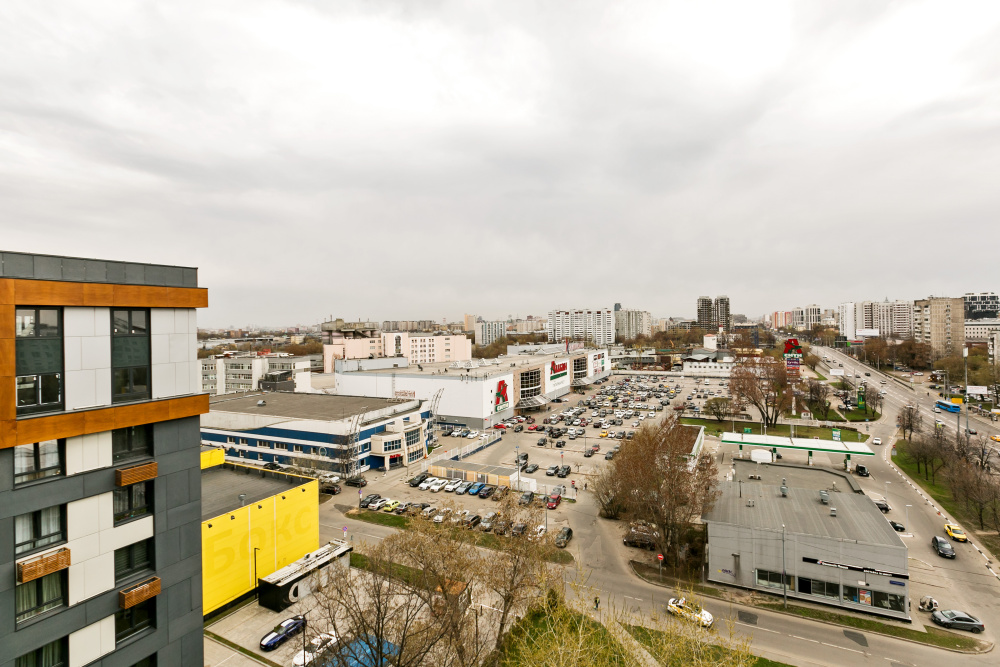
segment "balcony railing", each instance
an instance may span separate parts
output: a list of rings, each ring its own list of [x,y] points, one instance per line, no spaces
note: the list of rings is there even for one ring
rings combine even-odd
[[[119,591],[119,606],[123,609],[127,609],[147,600],[160,594],[161,590],[161,582],[160,578],[154,576],[135,585]]]
[[[71,564],[71,554],[69,548],[62,548],[55,551],[38,556],[17,563],[17,583],[22,584],[68,568]]]
[[[158,465],[156,461],[144,464],[116,470],[116,486],[121,487],[126,487],[141,482],[156,478],[158,473]]]

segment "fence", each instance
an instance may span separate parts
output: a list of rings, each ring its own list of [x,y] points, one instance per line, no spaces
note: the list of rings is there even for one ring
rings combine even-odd
[[[451,447],[445,450],[448,445],[444,444],[433,455],[422,462],[421,467],[421,472],[427,472],[430,466],[434,465],[446,460],[462,460],[498,442],[502,439],[502,432],[492,430],[483,435],[487,437],[480,436],[474,441],[460,448]]]

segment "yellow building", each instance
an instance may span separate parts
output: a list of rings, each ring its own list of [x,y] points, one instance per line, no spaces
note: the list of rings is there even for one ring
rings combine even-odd
[[[224,463],[223,449],[205,447],[202,452],[202,523],[203,613],[207,614],[254,591],[257,580],[280,569],[319,547],[318,501],[318,482],[311,478],[246,466]]]

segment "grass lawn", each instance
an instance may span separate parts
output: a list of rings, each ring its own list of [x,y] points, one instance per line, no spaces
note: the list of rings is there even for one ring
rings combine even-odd
[[[408,529],[411,521],[416,520],[412,517],[377,511],[361,510],[348,514],[352,518],[371,523],[401,529]],[[486,533],[476,530],[471,533],[474,537],[474,545],[499,551],[504,550],[503,538],[491,533]],[[574,558],[571,553],[564,549],[555,549],[546,560],[559,564],[567,564],[573,562]],[[454,531],[468,532],[464,529],[456,527]]]
[[[877,420],[881,415],[877,412],[867,414],[865,410],[856,408],[843,414],[849,422],[865,422],[866,419],[873,422]]]
[[[574,643],[578,641],[583,648],[582,654],[591,658],[591,664],[613,665],[626,665],[634,662],[626,649],[610,634],[605,626],[585,615],[561,608],[552,614],[541,608],[534,608],[512,626],[501,650],[501,656],[498,664],[502,667],[518,667],[537,663],[539,657],[536,652],[545,650],[545,646],[561,637],[571,637]]]
[[[891,461],[896,465],[916,483],[921,486],[926,493],[931,496],[940,507],[971,531],[978,527],[978,518],[961,504],[955,500],[951,491],[943,481],[943,475],[939,472],[935,484],[931,483],[929,476],[925,479],[923,468],[918,472],[916,462],[907,457],[906,448],[908,443],[904,440],[898,440],[895,444],[898,453]],[[994,554],[1000,553],[1000,538],[996,535],[974,535],[984,546]]]
[[[716,420],[682,417],[680,423],[685,424],[705,426],[707,435],[718,435],[732,430],[733,422],[727,420],[720,422]],[[815,437],[828,440],[832,439],[832,432],[831,428],[795,425],[795,438],[811,438]],[[860,433],[852,428],[841,428],[841,440],[852,442],[864,442],[868,436]],[[767,427],[767,434],[787,437],[791,435],[791,427],[788,423]],[[751,428],[753,433],[762,433],[762,428],[760,422],[736,421],[735,425],[737,433],[742,433],[744,428]]]
[[[817,371],[814,370],[815,375],[816,375],[818,380],[821,381],[826,381],[827,379],[826,377],[821,374]]]
[[[910,640],[929,645],[973,652],[977,647],[984,648],[988,645],[968,635],[960,634],[928,626],[926,633],[912,628],[887,624],[873,619],[857,617],[825,610],[802,607],[790,604],[787,611],[804,617],[828,622],[865,631],[874,632]],[[758,607],[784,611],[782,601],[759,603]]]
[[[657,646],[662,646],[668,641],[663,638],[664,633],[659,630],[650,629],[641,626],[624,624],[624,628],[660,662],[668,658],[681,656],[658,656]],[[718,661],[732,651],[716,645],[703,645],[702,655],[697,656],[697,662],[690,659],[684,660],[687,664],[711,664]],[[746,663],[758,667],[793,667],[787,663],[777,662],[761,657],[757,657],[753,663]]]
[[[697,575],[687,579],[667,574],[660,575],[660,568],[631,559],[629,563],[636,574],[651,583],[669,585],[682,589],[690,589],[699,594],[713,597],[722,598],[724,595],[722,591],[716,588],[700,583]]]

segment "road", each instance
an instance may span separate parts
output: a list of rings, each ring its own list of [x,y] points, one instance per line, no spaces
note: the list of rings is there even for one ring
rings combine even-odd
[[[964,608],[981,617],[988,628],[983,638],[994,642],[994,629],[1000,627],[1000,583],[986,570],[986,561],[971,545],[955,544],[958,557],[954,561],[941,559],[930,549],[930,536],[940,533],[944,519],[889,466],[888,458],[897,410],[915,400],[910,390],[888,380],[883,419],[871,425],[871,434],[887,443],[870,462],[873,477],[859,480],[867,493],[881,496],[886,488],[893,509],[888,516],[907,525],[908,532],[901,536],[910,548],[911,595],[915,602],[922,594],[933,594],[944,607]],[[801,666],[930,665],[953,660],[959,655],[944,650],[871,633],[858,632],[789,615],[708,599],[703,604],[717,619],[717,632],[726,633],[730,623],[735,634],[751,636],[753,652],[775,660]],[[575,536],[569,547],[577,561],[563,570],[566,581],[580,583],[601,597],[603,611],[610,606],[647,613],[661,613],[671,590],[648,583],[631,573],[627,560],[642,553],[622,546],[620,524],[599,519],[596,507],[588,493],[581,493],[577,503],[562,505],[552,520],[572,525]],[[348,492],[320,506],[321,540],[343,537],[342,527],[348,526],[348,537],[355,541],[376,541],[392,533],[394,529],[348,519],[334,505],[356,506],[356,498]],[[538,437],[527,433],[507,438],[484,453],[484,461],[512,460],[515,442],[539,464],[561,460],[586,467],[602,465],[603,458],[582,459],[579,446],[564,452],[528,444]],[[384,482],[375,482],[367,489],[394,497],[405,497],[401,475],[391,476]],[[875,382],[882,378],[873,370],[858,368],[858,364],[834,351],[822,350],[829,355],[837,355],[845,369],[871,372]],[[983,656],[961,655],[962,664],[996,664],[998,658],[993,653]],[[933,421],[932,398],[917,402]],[[912,611],[916,623],[930,623],[925,613]]]

